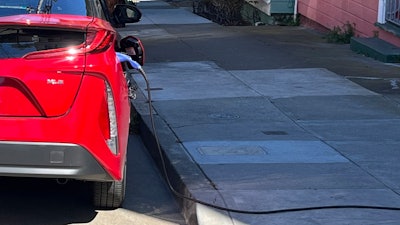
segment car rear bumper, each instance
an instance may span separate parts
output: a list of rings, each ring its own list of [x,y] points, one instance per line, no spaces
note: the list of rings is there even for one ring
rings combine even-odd
[[[50,178],[63,178],[83,180],[94,181],[113,181],[113,179],[87,150],[81,146],[75,144],[59,143],[31,142],[18,142],[0,141],[0,176],[25,177]]]

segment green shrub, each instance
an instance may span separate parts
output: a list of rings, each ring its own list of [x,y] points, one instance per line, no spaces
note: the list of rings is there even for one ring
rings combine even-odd
[[[239,25],[243,24],[243,20],[241,14],[241,10],[244,4],[244,0],[193,0],[193,12],[199,15],[203,16],[216,22],[220,24],[229,26],[230,25]]]
[[[355,23],[351,24],[348,22],[342,26],[342,28],[338,27],[340,26],[335,26],[327,35],[326,37],[328,42],[333,43],[347,44],[350,43],[351,37],[353,37],[355,34]]]

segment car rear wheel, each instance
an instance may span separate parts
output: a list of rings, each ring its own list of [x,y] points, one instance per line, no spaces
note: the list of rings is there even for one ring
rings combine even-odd
[[[120,207],[125,197],[126,181],[125,173],[126,167],[125,165],[124,172],[124,176],[122,180],[121,181],[105,182],[94,182],[94,206],[99,208],[112,209]]]

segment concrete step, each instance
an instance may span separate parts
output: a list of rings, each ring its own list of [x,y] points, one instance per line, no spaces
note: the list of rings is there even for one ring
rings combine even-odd
[[[352,37],[350,44],[350,49],[356,52],[386,63],[400,63],[400,48],[385,41],[381,39],[377,38],[368,38]]]

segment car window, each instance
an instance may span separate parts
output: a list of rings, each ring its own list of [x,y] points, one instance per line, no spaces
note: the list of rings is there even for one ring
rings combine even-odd
[[[34,13],[62,14],[87,15],[91,14],[91,9],[87,9],[92,5],[88,3],[88,0],[0,0],[0,16],[5,16],[21,14]]]

